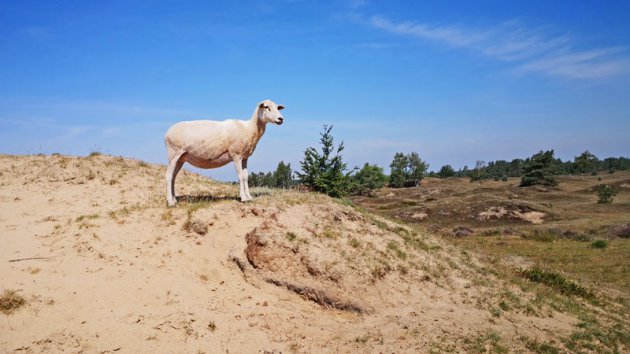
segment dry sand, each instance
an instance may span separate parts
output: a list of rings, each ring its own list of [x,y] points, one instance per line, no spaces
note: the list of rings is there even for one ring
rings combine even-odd
[[[431,235],[420,234],[322,196],[306,193],[258,190],[255,201],[245,204],[235,201],[235,186],[215,183],[204,177],[183,171],[178,180],[177,193],[189,199],[171,210],[165,207],[163,167],[132,160],[99,155],[83,158],[56,156],[0,156],[0,289],[14,289],[27,299],[27,304],[10,315],[0,313],[0,352],[115,352],[119,353],[160,352],[254,353],[259,352],[426,352],[432,350],[468,351],[474,341],[495,332],[510,350],[524,349],[518,338],[524,334],[541,342],[569,334],[577,319],[550,310],[547,316],[533,316],[514,311],[496,317],[490,310],[499,302],[499,293],[507,288],[519,295],[519,291],[481,271],[477,260]]]

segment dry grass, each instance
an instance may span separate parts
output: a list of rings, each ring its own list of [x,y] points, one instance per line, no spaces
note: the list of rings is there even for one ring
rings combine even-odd
[[[506,259],[516,256],[525,259],[534,264],[543,264],[548,268],[563,272],[573,278],[585,283],[614,288],[629,294],[630,290],[630,265],[628,261],[630,254],[630,242],[621,239],[610,241],[606,249],[598,249],[591,247],[589,243],[569,240],[556,240],[552,242],[538,242],[513,236],[507,237],[499,236],[491,237],[475,237],[451,240],[453,243],[491,258]]]
[[[26,304],[26,299],[20,295],[15,290],[5,289],[0,299],[0,312],[7,314],[11,314],[21,307]]]

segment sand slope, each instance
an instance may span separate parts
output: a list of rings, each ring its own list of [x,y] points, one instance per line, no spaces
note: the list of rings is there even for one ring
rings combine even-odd
[[[235,186],[215,183],[206,178],[183,171],[178,180],[177,193],[185,199],[174,209],[165,208],[163,167],[127,159],[98,155],[82,158],[59,156],[0,156],[0,289],[15,289],[28,300],[27,305],[10,315],[0,314],[0,350],[8,352],[232,352],[414,352],[445,349],[468,351],[481,338],[481,347],[491,348],[491,341],[483,342],[488,333],[496,333],[511,350],[523,349],[520,338],[523,334],[543,342],[569,334],[577,319],[551,310],[543,316],[513,311],[498,317],[491,312],[506,289],[522,297],[529,296],[491,276],[473,257],[435,238],[364,213],[326,197],[307,193],[259,190],[253,203],[239,203]]]

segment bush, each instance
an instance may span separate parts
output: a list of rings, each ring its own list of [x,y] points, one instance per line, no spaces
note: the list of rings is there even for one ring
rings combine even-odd
[[[598,201],[599,204],[611,204],[613,200],[614,196],[618,193],[611,186],[604,184],[602,184],[597,187],[597,193],[599,198]]]
[[[551,271],[547,271],[537,267],[518,271],[519,275],[533,282],[540,283],[555,289],[560,292],[566,295],[573,295],[585,298],[594,298],[594,295],[584,287],[572,281],[565,278],[559,273]]]
[[[447,178],[455,176],[455,172],[452,166],[448,165],[443,165],[445,166],[442,166],[438,173],[439,178]]]
[[[387,181],[387,176],[383,173],[383,169],[378,166],[365,163],[362,169],[351,177],[351,189],[353,194],[364,195],[368,195],[371,190],[383,188]]]
[[[592,248],[596,248],[603,249],[608,247],[608,242],[604,240],[595,240],[591,245]]]

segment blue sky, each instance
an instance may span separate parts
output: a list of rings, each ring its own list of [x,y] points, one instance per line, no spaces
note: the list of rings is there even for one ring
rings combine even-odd
[[[286,105],[284,126],[270,126],[250,161],[250,171],[273,170],[281,159],[297,168],[306,147],[317,145],[322,124],[333,124],[335,139],[345,141],[344,159],[352,166],[372,162],[387,168],[395,152],[416,152],[436,170],[446,163],[456,167],[473,166],[476,160],[491,160],[530,156],[541,149],[555,149],[557,156],[568,160],[587,149],[599,156],[630,156],[630,1],[390,1],[348,0],[326,1],[0,1],[0,154],[62,153],[82,156],[94,150],[165,164],[164,132],[176,121],[194,119],[249,118],[257,102],[267,98]],[[235,180],[232,166],[210,171],[209,176],[222,180]]]

